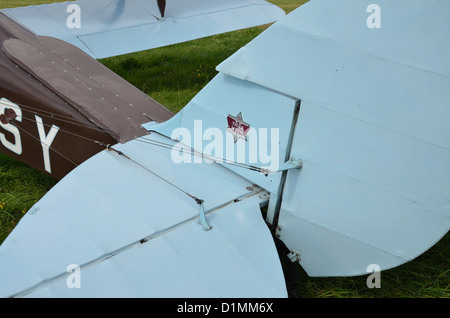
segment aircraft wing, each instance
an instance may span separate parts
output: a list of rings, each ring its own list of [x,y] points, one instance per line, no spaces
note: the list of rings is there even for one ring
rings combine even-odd
[[[175,142],[155,133],[101,152],[85,162],[64,178],[21,219],[20,224],[0,246],[0,296],[5,297],[264,297],[287,297],[284,277],[274,242],[262,216],[260,206],[268,202],[266,192],[243,178],[216,164],[195,164],[188,169],[171,161],[171,151],[152,143],[165,143],[174,147]],[[191,196],[203,200],[205,223],[200,223],[200,206]],[[79,270],[79,286],[71,271],[76,265]],[[52,230],[46,229],[50,223]]]
[[[373,263],[383,270],[398,266],[416,258],[440,240],[450,230],[450,132],[448,123],[450,94],[447,88],[450,84],[449,44],[442,40],[450,30],[447,16],[450,6],[446,0],[435,1],[433,5],[420,1],[409,2],[405,11],[390,1],[378,2],[384,12],[381,29],[370,29],[361,16],[369,18],[368,8],[370,1],[348,0],[344,1],[313,0],[288,15],[218,66],[219,74],[181,111],[171,119],[152,128],[168,135],[178,126],[195,132],[196,118],[202,118],[203,128],[226,127],[226,119],[240,117],[257,132],[266,131],[269,138],[260,133],[250,134],[234,143],[234,154],[241,146],[247,156],[243,163],[264,166],[265,154],[271,152],[271,162],[278,162],[280,168],[289,166],[289,161],[303,162],[298,169],[279,170],[275,173],[266,175],[224,164],[232,171],[252,181],[270,192],[267,223],[272,224],[275,233],[299,259],[302,266],[310,276],[347,276],[364,275]],[[263,161],[252,160],[248,154],[258,154]],[[276,138],[275,146],[270,144],[270,138]]]
[[[98,59],[160,47],[204,37],[274,22],[285,15],[284,11],[278,7],[262,0],[167,0],[163,19],[156,0],[98,0],[94,1],[80,0],[74,1],[18,8],[4,9],[3,11],[38,35],[55,37],[77,46],[93,57]]]
[[[285,297],[286,293],[279,259],[271,235],[279,237],[289,250],[289,259],[299,261],[309,276],[350,276],[367,274],[373,264],[384,270],[398,266],[415,258],[435,244],[450,229],[450,135],[448,127],[450,92],[449,44],[442,40],[449,32],[449,1],[408,1],[408,6],[386,0],[377,2],[386,13],[382,30],[368,28],[360,15],[366,14],[371,1],[351,0],[340,1],[312,0],[270,28],[219,66],[220,73],[180,112],[164,122],[142,124],[149,134],[105,150],[80,165],[65,177],[32,208],[0,247],[0,291],[4,296],[90,296]],[[65,270],[73,264],[80,268],[81,288],[71,288],[74,276]],[[180,142],[196,153],[198,160],[180,155]]]
[[[304,5],[273,26],[219,66],[218,70],[225,74],[297,98],[301,103],[296,129],[292,137],[291,155],[303,160],[302,171],[287,171],[279,216],[280,239],[301,255],[301,264],[310,276],[348,276],[365,274],[369,265],[376,264],[382,270],[397,266],[415,258],[439,241],[450,229],[450,132],[448,122],[450,115],[450,83],[449,42],[443,40],[450,31],[448,16],[450,5],[449,1],[378,1],[380,28],[373,28],[374,11],[370,10],[371,1],[347,0],[343,1],[313,0]]]

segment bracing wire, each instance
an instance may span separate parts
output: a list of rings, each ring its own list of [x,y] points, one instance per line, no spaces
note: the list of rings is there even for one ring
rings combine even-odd
[[[206,159],[220,163],[223,163],[243,168],[262,173],[267,173],[266,169],[252,165],[231,160],[221,157],[211,155],[200,152],[186,146],[179,146],[173,145],[159,141],[147,138],[148,137],[142,137],[135,140],[148,144],[171,150],[180,151],[184,151],[188,154]]]
[[[200,199],[184,190],[178,186],[168,180],[164,178],[147,167],[138,162],[125,154],[125,153],[116,149],[109,145],[107,147],[108,150],[113,151],[134,163],[150,173],[158,178],[162,180],[176,189],[185,194],[191,198],[196,201],[197,204],[201,205],[204,201]]]
[[[104,131],[105,129],[96,124],[93,123],[89,124],[83,124],[78,121],[75,120],[71,117],[53,113],[51,112],[46,111],[30,106],[18,103],[17,104],[24,110],[29,112],[35,115],[38,115],[46,118],[55,119],[62,122],[78,126],[89,129],[91,129],[99,131]]]
[[[45,145],[47,147],[52,150],[71,163],[76,166],[78,166],[78,164],[73,161],[69,158],[58,151],[56,150],[52,147],[46,144],[39,139],[35,136],[34,136],[30,133],[24,129],[10,122],[10,124],[18,129],[23,132],[24,132],[40,143]]]
[[[267,169],[244,163],[239,162],[232,160],[203,153],[195,150],[186,146],[178,146],[145,137],[134,139],[139,142],[166,149],[185,152],[190,155],[203,158],[208,160],[238,167],[266,174],[268,173]],[[77,122],[75,122],[73,118],[66,116],[55,114],[51,112],[38,109],[29,105],[19,104],[25,111],[38,115],[85,128],[91,129],[103,132],[106,131],[93,123],[88,125]],[[100,145],[106,147],[108,146],[103,142],[77,134],[68,130],[60,128],[60,131]],[[13,125],[25,132],[41,143],[40,140],[22,128],[16,125]],[[49,148],[76,165],[78,165],[56,150],[52,147]],[[22,116],[23,119],[36,123],[36,120]],[[46,127],[52,127],[47,124],[42,124]]]
[[[59,128],[59,131],[84,139],[91,142],[95,143],[105,146],[107,145],[102,142],[91,138],[89,138],[61,128]],[[32,122],[37,123],[37,121],[30,118],[23,117],[21,118]],[[51,125],[42,123],[43,126],[49,128],[53,127]]]

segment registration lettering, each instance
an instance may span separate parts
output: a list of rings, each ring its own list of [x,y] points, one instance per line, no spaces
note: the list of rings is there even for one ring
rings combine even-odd
[[[45,125],[41,117],[35,115],[35,120],[37,127],[38,136],[36,138],[41,144],[45,170],[49,173],[51,173],[51,166],[49,150],[59,130],[59,126],[52,125],[50,129],[46,134],[45,129]],[[18,155],[22,155],[23,150],[22,145],[21,133],[18,127],[11,123],[5,123],[7,124],[0,123],[0,141],[3,146]],[[4,114],[7,109],[13,109],[17,116],[13,121],[22,122],[22,110],[18,105],[4,98],[0,98],[0,114]],[[3,131],[9,132],[14,138],[13,142],[7,139]]]

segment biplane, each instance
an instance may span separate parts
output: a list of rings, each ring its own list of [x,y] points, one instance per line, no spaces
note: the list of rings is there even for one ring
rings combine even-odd
[[[278,8],[261,0],[206,1],[157,1],[77,1],[86,27],[67,29],[67,3],[0,11],[0,32],[2,44],[0,85],[3,152],[61,179],[57,184],[30,209],[0,247],[0,294],[4,297],[288,297],[283,262],[299,263],[309,276],[320,277],[365,275],[374,264],[380,271],[396,267],[416,258],[440,240],[450,229],[450,170],[449,45],[445,39],[450,30],[448,1],[376,1],[382,11],[381,24],[369,24],[368,0],[312,0],[285,16]],[[217,66],[218,74],[176,115],[98,63],[98,59],[275,21],[266,31]]]

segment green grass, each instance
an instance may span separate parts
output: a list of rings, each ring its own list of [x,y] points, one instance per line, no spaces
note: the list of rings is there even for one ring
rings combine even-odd
[[[393,269],[387,270],[381,272],[381,288],[375,288],[371,289],[367,287],[366,282],[367,276],[352,277],[344,278],[340,277],[330,278],[310,278],[302,270],[296,292],[302,297],[322,297],[345,298],[351,297],[356,298],[362,297],[367,298],[377,297],[390,298],[450,298],[450,235],[448,234],[428,251],[412,261]]]
[[[0,242],[4,242],[3,241],[16,225],[21,218],[50,188],[56,184],[56,180],[49,176],[28,166],[6,156],[0,153]]]
[[[49,0],[0,0],[0,9],[8,8],[21,7],[32,5],[36,5],[52,3],[59,2],[64,2],[68,0],[53,0],[55,1]]]
[[[177,112],[189,102],[217,73],[214,67],[262,32],[267,26],[233,32],[162,48],[101,60],[102,63],[171,110]],[[366,285],[367,276],[344,278],[311,278],[299,267],[298,283],[295,291],[300,297],[325,298],[418,297],[422,298],[435,297],[450,298],[450,234],[447,234],[440,242],[418,258],[397,268],[381,272],[381,289],[369,289]],[[0,154],[0,243],[8,235],[26,211],[50,189],[57,181],[45,174],[30,168],[16,161]],[[55,2],[42,0],[0,0],[0,8]],[[289,12],[307,1],[281,0],[273,0],[272,2]]]
[[[171,110],[177,112],[187,104],[217,73],[215,69],[217,65],[262,32],[263,28],[259,27],[210,37],[189,42],[156,49],[149,51],[130,54],[101,60],[103,64]]]

